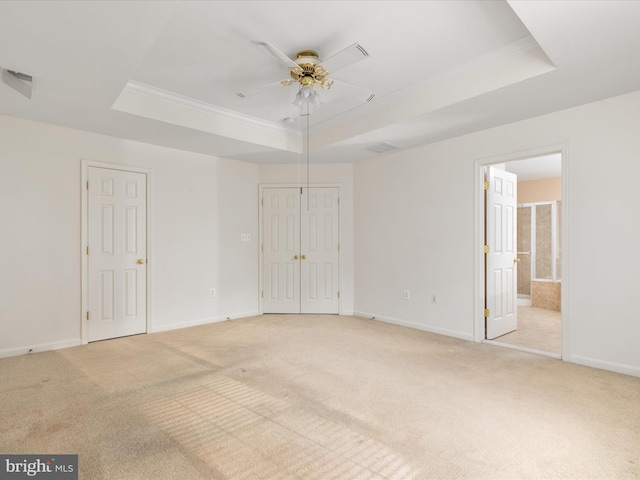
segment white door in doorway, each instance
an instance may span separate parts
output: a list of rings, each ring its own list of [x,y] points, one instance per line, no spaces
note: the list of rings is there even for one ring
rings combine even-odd
[[[338,284],[339,260],[339,239],[338,235],[339,223],[338,188],[310,188],[308,192],[305,187],[301,197],[301,259],[300,263],[301,273],[301,313],[323,313],[330,314],[339,312],[339,288]]]
[[[263,192],[262,204],[263,212],[263,280],[264,284],[263,297],[263,313],[300,313],[300,202],[301,196],[298,188],[266,188]]]
[[[488,311],[486,318],[486,339],[493,339],[517,329],[517,247],[516,236],[517,206],[517,178],[515,174],[489,166],[488,171],[488,179],[489,185],[486,198],[486,243],[489,248],[486,258],[486,304]]]
[[[146,250],[147,242],[146,221],[147,211],[146,174],[106,168],[89,167],[87,191],[88,239],[88,314],[87,319],[88,341],[94,341],[146,332],[146,271],[147,267]]]
[[[312,187],[308,190],[295,187],[265,188],[263,194],[263,313],[322,313],[337,314],[339,310],[339,219],[339,188]]]

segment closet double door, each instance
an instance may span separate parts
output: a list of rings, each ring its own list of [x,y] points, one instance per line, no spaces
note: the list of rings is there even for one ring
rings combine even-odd
[[[263,230],[262,234],[263,280],[262,300],[264,313],[312,313],[335,314],[339,312],[339,189],[335,187],[280,187],[263,189],[262,208]]]

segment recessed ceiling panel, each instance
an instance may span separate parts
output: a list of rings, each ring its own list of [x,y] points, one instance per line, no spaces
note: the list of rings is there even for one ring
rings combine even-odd
[[[299,50],[314,49],[322,60],[358,41],[370,54],[369,58],[331,73],[335,79],[368,89],[376,94],[376,100],[489,55],[530,35],[507,3],[495,1],[387,1],[365,2],[361,1],[315,2],[216,1],[216,2],[181,2],[169,22],[132,76],[132,80],[204,102],[270,121],[276,121],[289,115],[297,84],[286,87],[278,85],[251,98],[241,99],[235,93],[290,78],[288,68],[276,62],[250,41],[255,40],[269,42],[292,59]],[[320,91],[324,103],[314,118],[315,122],[324,121],[352,109],[366,106],[335,86],[330,92]]]

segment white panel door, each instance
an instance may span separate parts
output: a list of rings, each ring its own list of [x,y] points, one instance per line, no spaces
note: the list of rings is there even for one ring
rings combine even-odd
[[[94,167],[88,168],[88,306],[87,337],[89,341],[101,340],[146,332],[146,247],[147,243],[146,232],[146,174]]]
[[[298,188],[266,188],[263,192],[263,260],[263,313],[300,313],[300,192]]]
[[[262,209],[263,233],[263,285],[262,300],[264,313],[320,313],[339,314],[339,188],[312,187],[309,192],[299,187],[263,188]]]
[[[301,313],[320,313],[337,314],[339,310],[339,287],[338,283],[339,259],[339,207],[338,203],[339,193],[338,188],[310,188],[308,192],[303,188],[301,207]]]
[[[486,339],[493,339],[517,329],[517,251],[516,232],[517,210],[517,175],[492,167],[488,167],[488,174],[489,187],[487,191],[486,212],[486,233],[489,250],[486,256],[486,302],[489,313],[486,319]]]

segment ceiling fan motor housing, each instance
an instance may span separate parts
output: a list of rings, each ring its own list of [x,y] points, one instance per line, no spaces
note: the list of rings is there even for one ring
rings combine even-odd
[[[290,70],[290,76],[294,81],[299,83],[303,86],[313,87],[318,82],[324,89],[329,88],[332,82],[326,78],[329,73],[321,64],[317,52],[310,50],[303,50],[298,52],[295,61],[298,65]]]

